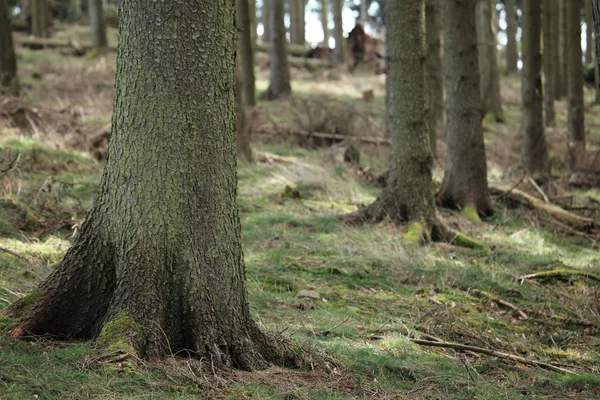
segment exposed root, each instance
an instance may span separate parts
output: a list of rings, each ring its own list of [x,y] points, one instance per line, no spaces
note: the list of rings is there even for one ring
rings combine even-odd
[[[564,279],[573,276],[579,276],[583,277],[600,282],[600,275],[584,271],[577,270],[573,269],[563,268],[557,268],[555,269],[546,271],[542,271],[526,275],[519,277],[519,280],[523,281],[529,279],[560,278]]]

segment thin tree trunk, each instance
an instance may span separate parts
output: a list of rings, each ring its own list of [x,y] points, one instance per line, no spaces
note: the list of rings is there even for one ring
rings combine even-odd
[[[89,16],[91,32],[91,41],[93,49],[101,49],[107,47],[107,41],[104,17],[103,12],[103,5],[102,0],[90,0],[89,9]]]
[[[270,9],[269,0],[263,0],[262,5],[262,18],[263,28],[262,43],[271,43],[270,37],[271,33],[271,24]]]
[[[593,0],[592,7],[593,22],[595,38],[595,50],[594,54],[595,56],[594,63],[595,67],[596,95],[596,102],[600,104],[600,40],[597,39],[600,38],[600,0]]]
[[[477,0],[477,34],[480,76],[480,92],[483,111],[484,114],[490,114],[496,122],[504,122],[504,115],[502,110],[496,48],[497,42],[497,31],[495,27],[496,22],[495,1],[489,0]]]
[[[578,1],[567,1],[567,44],[568,52],[567,56],[568,62],[567,76],[568,80],[568,114],[569,150],[571,165],[574,170],[586,166],[585,136],[584,111],[583,76],[581,40],[581,8]]]
[[[238,33],[238,46],[239,64],[241,68],[241,78],[244,92],[243,97],[245,104],[251,107],[256,104],[255,82],[254,63],[254,58],[251,23],[250,10],[248,0],[236,0],[236,14]]]
[[[40,38],[44,38],[49,37],[48,30],[48,25],[49,21],[48,16],[48,7],[47,0],[31,0],[30,6],[31,10],[32,28],[32,34],[36,37]]]
[[[252,46],[256,46],[255,45],[257,41],[256,39],[257,37],[257,29],[256,6],[256,0],[248,0],[249,6],[249,14],[250,26],[249,30],[251,34],[250,35]]]
[[[364,28],[368,18],[368,7],[367,0],[360,0],[360,16],[359,21]]]
[[[516,38],[517,28],[516,9],[515,0],[505,0],[504,3],[505,6],[506,20],[507,27],[506,28],[507,39],[506,52],[507,73],[514,73],[518,72],[518,63],[517,40]]]
[[[286,32],[284,20],[284,5],[282,0],[268,0],[270,9],[271,40],[270,61],[270,84],[267,90],[262,96],[264,99],[271,100],[287,96],[291,94],[290,74],[288,65]]]
[[[321,0],[321,10],[320,14],[322,27],[324,36],[323,42],[326,47],[329,47],[329,28],[328,24],[329,18],[329,12],[328,1],[330,0]]]
[[[595,60],[596,49],[594,47],[594,66],[595,86],[595,97],[594,104],[596,105],[600,104],[600,66]]]
[[[523,115],[521,130],[522,138],[522,163],[529,175],[538,180],[543,180],[547,178],[549,173],[547,163],[548,156],[544,132],[542,99],[543,93],[541,76],[542,60],[540,39],[541,23],[541,3],[537,0],[522,0],[522,16],[523,36],[522,40],[523,50],[522,91]]]
[[[550,31],[552,45],[550,49],[553,62],[552,77],[552,86],[554,99],[559,101],[562,97],[562,75],[561,66],[560,33],[559,25],[560,21],[560,11],[558,1],[552,1],[552,12],[551,19],[552,28]]]
[[[0,94],[6,94],[15,96],[19,96],[19,87],[17,75],[17,64],[13,41],[10,18],[7,0],[0,0]]]
[[[482,126],[482,110],[480,98],[476,24],[476,0],[454,0],[445,2],[444,14],[445,18],[444,27],[444,59],[446,98],[446,126],[448,147],[444,179],[437,195],[438,204],[447,207],[463,209],[468,208],[474,210],[481,216],[491,215],[493,211],[488,191],[486,157]]]
[[[437,151],[437,140],[438,132],[443,130],[445,109],[444,96],[444,85],[442,49],[441,41],[442,35],[441,0],[426,0],[426,17],[427,65],[427,77],[426,81],[428,89],[428,108],[430,111],[429,125],[430,143],[433,156],[436,157]]]
[[[567,74],[568,66],[568,44],[567,21],[567,3],[574,1],[572,0],[558,0],[559,16],[559,28],[559,64],[560,76],[559,99],[567,95],[568,78]]]
[[[586,34],[586,40],[585,63],[589,65],[593,63],[594,49],[593,21],[592,8],[592,0],[584,0],[585,6],[585,12]]]
[[[334,27],[334,37],[335,41],[334,56],[334,61],[336,65],[340,65],[345,62],[344,41],[342,13],[343,9],[343,0],[332,0],[333,5],[332,9],[333,13]]]
[[[173,354],[185,354],[200,357],[212,364],[245,369],[259,368],[280,358],[272,341],[258,330],[251,318],[247,300],[236,193],[235,122],[235,21],[234,0],[193,0],[186,2],[149,2],[122,0],[121,26],[110,153],[101,182],[99,195],[78,236],[63,260],[37,290],[5,311],[5,315],[16,316],[24,303],[31,309],[12,332],[14,336],[40,335],[83,340],[97,338],[97,345],[151,359]],[[190,7],[204,12],[189,12]],[[170,34],[164,34],[165,24]]]
[[[543,55],[544,77],[544,106],[545,122],[546,126],[556,126],[555,116],[554,101],[555,97],[554,80],[555,73],[554,71],[557,66],[555,63],[556,48],[557,44],[554,40],[554,35],[553,33],[556,29],[555,21],[557,20],[556,5],[556,0],[543,0]]]
[[[236,152],[238,159],[243,159],[249,162],[253,162],[253,154],[250,145],[249,129],[248,128],[245,103],[247,103],[244,98],[245,96],[242,80],[241,63],[237,61],[236,66],[236,103],[237,107],[236,120],[236,128],[237,132],[236,143]]]

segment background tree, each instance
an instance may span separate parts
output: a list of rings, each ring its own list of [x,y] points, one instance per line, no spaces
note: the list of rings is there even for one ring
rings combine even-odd
[[[548,176],[547,163],[548,158],[544,131],[542,101],[543,93],[541,75],[542,60],[540,40],[541,22],[541,3],[537,0],[522,0],[522,22],[523,36],[522,40],[523,54],[522,89],[523,115],[521,130],[522,130],[522,162],[528,174],[535,179],[544,180]]]
[[[256,104],[255,82],[254,61],[254,53],[253,48],[250,9],[248,0],[241,1],[236,0],[236,15],[238,31],[238,40],[237,49],[239,57],[239,65],[241,69],[241,78],[243,90],[243,97],[245,104],[251,107]]]
[[[586,158],[585,143],[584,108],[582,54],[581,43],[581,7],[578,1],[567,1],[567,45],[568,51],[567,55],[568,67],[567,73],[568,83],[568,114],[569,150],[571,165],[572,168],[579,168],[584,166]]]
[[[139,357],[152,358],[179,352],[192,353],[216,364],[246,369],[260,368],[276,357],[272,343],[251,321],[247,298],[236,195],[235,114],[235,38],[234,0],[196,0],[185,2],[147,2],[123,0],[110,155],[105,168],[98,197],[73,245],[51,275],[26,300],[33,305],[12,335],[48,334],[53,336],[80,339],[98,338],[98,346],[121,346],[122,350],[135,351]],[[20,309],[17,304],[5,312],[10,315]],[[189,13],[189,7],[203,12]]]
[[[359,21],[364,28],[368,18],[368,7],[367,0],[360,0],[360,8]]]
[[[261,15],[263,26],[263,32],[262,39],[263,43],[270,43],[270,37],[271,27],[270,20],[271,22],[270,13],[270,9],[269,0],[262,0],[262,5],[261,9],[262,17]]]
[[[548,51],[545,50],[552,59],[553,61],[553,66],[551,71],[548,71],[551,73],[553,94],[556,101],[562,98],[562,78],[561,56],[560,41],[560,31],[559,27],[560,21],[560,13],[559,2],[553,0],[551,7],[551,12],[550,16],[552,25],[552,29],[548,32],[550,35],[552,45],[548,47]]]
[[[290,10],[290,40],[292,44],[304,45],[306,41],[305,36],[305,7],[306,5],[305,0],[290,0],[289,4]]]
[[[507,37],[506,54],[506,61],[507,73],[514,73],[518,72],[518,65],[517,38],[516,40],[517,26],[516,9],[515,0],[504,0],[504,5],[506,16],[506,33]]]
[[[433,156],[435,157],[437,152],[437,140],[438,130],[442,130],[444,123],[445,108],[444,95],[444,78],[442,52],[442,33],[441,0],[426,0],[426,33],[427,51],[426,55],[427,59],[427,77],[426,82],[428,89],[428,108],[430,112],[429,124],[430,142]]]
[[[594,40],[592,6],[592,0],[584,0],[585,10],[586,35],[586,39],[585,64],[592,64],[594,61]]]
[[[322,27],[324,36],[323,42],[328,48],[329,46],[329,28],[328,24],[329,20],[329,13],[328,0],[322,0],[320,1],[321,5],[320,14]]]
[[[91,39],[92,45],[94,49],[99,49],[103,48],[107,46],[107,40],[104,17],[103,8],[103,0],[90,0],[89,9],[89,16],[91,32]]]
[[[30,5],[30,11],[32,23],[32,34],[36,37],[40,38],[44,38],[49,37],[49,15],[48,0],[31,0]]]
[[[491,114],[496,122],[504,122],[504,117],[501,102],[499,75],[497,63],[497,30],[496,26],[497,16],[495,10],[495,0],[477,0],[476,19],[479,63],[480,79],[480,92],[482,105],[484,114]]]
[[[19,87],[17,75],[17,65],[15,52],[13,42],[10,15],[7,0],[0,0],[0,94],[7,94],[15,96],[19,96]]]
[[[243,159],[249,162],[254,162],[253,153],[250,144],[249,130],[247,122],[246,109],[245,102],[246,104],[241,69],[241,63],[238,58],[236,65],[236,103],[237,107],[236,118],[236,152],[238,159]],[[240,4],[238,0],[236,4]]]
[[[287,45],[286,32],[284,18],[285,13],[283,1],[279,0],[269,0],[270,25],[271,29],[270,36],[271,40],[270,45],[270,84],[266,92],[263,93],[262,98],[269,100],[273,100],[291,94],[290,74],[289,69],[287,55]]]
[[[555,126],[555,111],[554,107],[555,93],[554,82],[555,75],[557,48],[554,32],[556,32],[557,18],[556,0],[543,0],[543,57],[544,79],[544,108],[545,122],[546,126]]]
[[[558,67],[560,78],[559,86],[557,92],[558,96],[557,99],[560,99],[567,94],[567,85],[568,81],[567,72],[568,45],[567,36],[567,3],[571,0],[557,0],[558,14],[558,30],[559,38],[558,36],[559,54],[559,62]]]
[[[344,43],[343,21],[342,17],[343,5],[343,0],[332,0],[333,7],[332,8],[333,13],[335,46],[334,51],[334,62],[338,65],[343,64],[345,60]]]
[[[388,133],[392,140],[392,149],[390,159],[390,169],[385,190],[373,204],[347,217],[349,222],[376,222],[389,218],[396,223],[413,222],[423,227],[423,237],[430,237],[432,232],[435,237],[436,218],[432,177],[432,155],[430,150],[426,107],[427,86],[425,82],[426,66],[425,60],[426,50],[424,23],[424,0],[414,0],[412,1],[388,1],[386,10],[389,21],[395,21],[387,25],[386,51],[388,58],[387,97]]]
[[[492,215],[493,211],[488,191],[486,157],[482,126],[482,110],[480,96],[476,25],[475,18],[476,0],[455,0],[444,2],[444,36],[444,58],[446,101],[446,133],[448,145],[444,179],[437,195],[438,204],[446,207],[476,210],[480,216]]]

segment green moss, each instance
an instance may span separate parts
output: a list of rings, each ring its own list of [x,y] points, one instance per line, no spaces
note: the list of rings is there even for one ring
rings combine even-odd
[[[454,236],[450,243],[463,247],[480,250],[485,248],[486,245],[467,235],[457,231],[454,231]]]
[[[477,212],[477,210],[471,207],[466,207],[461,211],[461,215],[469,219],[474,221],[481,222],[481,220]]]
[[[499,110],[500,111],[491,111],[487,113],[486,114],[483,120],[483,123],[504,123],[506,122],[506,118],[503,111]]]
[[[12,319],[8,317],[1,314],[0,315],[0,331],[2,331],[10,328],[14,326],[15,325],[15,321]]]
[[[430,242],[431,238],[428,232],[424,228],[424,224],[417,222],[413,222],[408,225],[406,233],[404,236],[404,242],[411,244],[421,244]]]
[[[37,303],[43,296],[44,292],[38,289],[31,292],[27,295],[19,299],[12,305],[11,310],[15,318],[23,318],[27,316],[33,309]]]
[[[119,311],[112,320],[106,323],[102,329],[96,343],[99,348],[110,350],[116,350],[134,355],[137,353],[130,342],[130,338],[140,332],[142,328],[131,316],[129,313],[123,311]]]

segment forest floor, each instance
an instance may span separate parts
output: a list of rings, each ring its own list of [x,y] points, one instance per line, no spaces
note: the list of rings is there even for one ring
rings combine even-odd
[[[404,228],[384,224],[360,227],[344,226],[337,217],[372,202],[380,191],[370,179],[386,169],[387,147],[359,144],[362,168],[342,162],[338,151],[312,139],[291,137],[290,129],[383,138],[384,84],[382,76],[355,76],[339,71],[293,71],[295,99],[276,103],[260,103],[251,116],[256,164],[239,164],[239,198],[250,303],[255,320],[265,330],[283,333],[298,345],[323,356],[301,370],[272,369],[250,373],[190,368],[187,360],[171,356],[162,363],[100,363],[93,343],[59,343],[42,338],[24,343],[0,333],[0,399],[180,399],[191,398],[264,399],[569,399],[600,399],[600,257],[594,232],[575,230],[541,212],[496,197],[496,215],[481,222],[447,209],[440,212],[446,222],[484,243],[483,249],[470,249],[449,244],[411,245],[403,240]],[[0,117],[0,250],[0,310],[37,286],[64,254],[94,198],[103,165],[92,156],[100,151],[91,139],[102,135],[110,121],[115,55],[90,58],[67,57],[56,50],[35,51],[19,48],[20,78],[24,88],[24,103],[18,103],[17,122]],[[517,187],[539,197],[518,169],[520,114],[518,77],[506,77],[503,82],[506,124],[485,121],[490,183]],[[556,196],[569,200],[561,205],[596,220],[600,191],[568,188],[565,161],[565,102],[558,102],[558,128],[547,131],[556,178]],[[416,344],[415,339],[465,344],[554,364],[574,373],[562,373],[486,355]],[[587,107],[586,114],[591,155],[600,141],[600,107]],[[524,275],[559,268],[577,270],[558,277],[523,279]],[[435,175],[438,182],[442,175],[444,144],[440,143]],[[268,72],[260,69],[257,88],[266,89]],[[374,89],[375,101],[362,101],[362,91]]]

